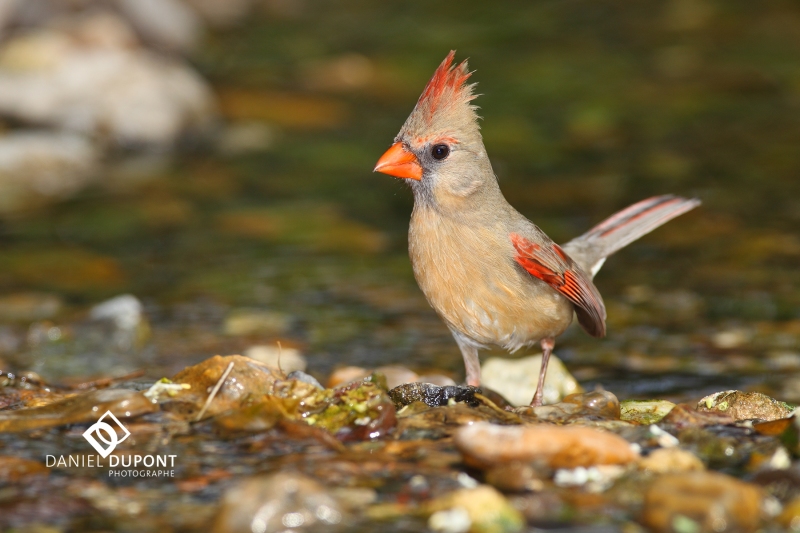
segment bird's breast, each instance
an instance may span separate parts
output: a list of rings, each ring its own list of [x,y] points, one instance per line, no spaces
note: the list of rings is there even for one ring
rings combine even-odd
[[[547,337],[559,335],[572,322],[573,311],[571,303],[551,288],[520,269],[513,260],[513,249],[505,228],[499,222],[495,225],[475,225],[444,217],[432,210],[414,208],[409,233],[409,250],[416,280],[431,305],[451,328],[482,344],[496,344],[512,350]]]

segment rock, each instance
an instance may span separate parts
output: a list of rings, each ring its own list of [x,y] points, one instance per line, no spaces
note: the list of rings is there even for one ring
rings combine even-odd
[[[726,413],[717,411],[697,411],[687,404],[678,404],[661,420],[661,424],[672,428],[679,429],[691,427],[699,427],[730,424],[735,420]]]
[[[121,146],[139,146],[170,147],[185,133],[205,130],[215,117],[212,92],[197,74],[181,63],[120,42],[84,43],[82,39],[88,25],[97,24],[97,19],[86,18],[75,28],[37,30],[9,40],[0,51],[0,114],[25,123],[46,125],[106,140]],[[118,27],[127,24],[118,18],[113,24]],[[102,15],[104,21],[108,21],[111,15]]]
[[[0,411],[0,432],[16,432],[88,422],[94,422],[109,410],[118,418],[127,418],[157,411],[158,407],[140,392],[122,389],[103,389],[79,394],[44,406],[19,409],[10,411]]]
[[[263,363],[272,368],[279,369],[286,374],[296,371],[305,371],[307,367],[307,362],[300,352],[296,348],[268,345],[255,345],[245,350],[243,355],[250,358]]]
[[[588,418],[594,420],[619,421],[621,413],[619,401],[613,393],[606,391],[599,390],[586,393],[573,394],[565,397],[563,401],[549,405],[533,407],[529,406],[515,408],[516,413],[532,415],[537,419],[542,421],[546,420],[551,422],[566,423],[572,421],[578,421]]]
[[[414,383],[419,381],[419,377],[416,373],[405,367],[397,365],[386,365],[375,368],[372,373],[378,373],[382,375],[386,378],[386,384],[389,389],[393,389],[402,385]]]
[[[469,386],[453,386],[441,387],[426,383],[407,383],[391,389],[388,394],[398,409],[416,402],[422,402],[431,407],[436,407],[448,405],[451,400],[455,402],[465,402],[476,406],[479,402],[474,397],[475,393],[481,391],[478,388]]]
[[[62,300],[55,294],[26,292],[24,293],[16,293],[0,296],[0,320],[7,321],[24,321],[26,322],[50,319],[59,313],[63,304]]]
[[[757,392],[744,392],[732,390],[715,393],[700,400],[697,405],[697,410],[703,412],[721,412],[737,421],[755,419],[769,421],[790,417],[793,409],[784,403]]]
[[[407,368],[397,365],[386,365],[370,370],[360,367],[346,367],[335,370],[328,380],[328,386],[332,387],[362,379],[374,373],[380,374],[386,378],[387,388],[393,389],[405,384],[416,383],[420,381],[420,377],[414,372]]]
[[[614,434],[593,428],[573,426],[567,427],[541,424],[525,426],[503,426],[477,422],[469,426],[460,428],[456,433],[454,442],[467,463],[483,467],[512,461],[535,462],[542,462],[553,468],[571,468],[604,464],[626,464],[637,460],[639,455],[626,440]]]
[[[335,370],[328,379],[327,383],[327,387],[332,388],[354,381],[363,379],[371,374],[370,370],[361,367],[349,366],[341,368]]]
[[[432,530],[443,532],[498,533],[509,533],[520,531],[525,523],[524,517],[495,489],[486,485],[480,485],[475,488],[457,490],[433,500],[426,505],[426,510],[430,515],[428,525]]]
[[[618,479],[626,472],[626,468],[619,465],[598,465],[589,467],[577,467],[573,469],[560,469],[556,471],[553,480],[557,486],[566,487],[582,487],[586,492],[597,493],[603,492],[610,488],[614,483]]]
[[[53,133],[42,131],[25,131],[0,135],[0,213],[12,212],[48,200],[68,197],[90,183],[96,176],[98,165],[98,153],[92,144],[83,136],[69,133]],[[3,83],[3,73],[0,69],[0,87]],[[0,103],[7,96],[0,93]]]
[[[134,295],[126,294],[105,301],[92,307],[89,313],[90,319],[95,320],[108,320],[113,322],[117,328],[124,330],[133,330],[139,327],[143,319],[143,305]]]
[[[90,309],[89,318],[94,321],[110,323],[113,327],[112,341],[116,347],[122,350],[128,350],[134,347],[142,345],[149,336],[150,332],[149,324],[145,316],[142,303],[133,295],[126,294],[112,298],[94,306]]]
[[[488,469],[485,473],[485,480],[489,484],[504,492],[519,492],[535,490],[540,490],[544,487],[543,482],[538,472],[531,464],[517,461],[499,464]]]
[[[642,521],[652,531],[668,533],[679,531],[712,532],[726,531],[747,532],[756,530],[759,526],[763,495],[762,491],[756,486],[744,483],[724,474],[708,472],[691,472],[678,474],[667,474],[657,477],[645,491]]]
[[[541,363],[541,355],[536,355],[514,360],[499,358],[488,358],[481,367],[481,382],[483,386],[498,391],[502,391],[503,396],[513,405],[518,406],[528,405],[533,397],[536,390]],[[554,355],[550,357],[543,396],[544,403],[556,403],[568,395],[582,391],[581,387],[559,359]]]
[[[656,449],[648,455],[640,460],[638,464],[639,469],[656,474],[674,473],[705,470],[705,466],[699,458],[690,452],[676,447]]]
[[[218,355],[181,371],[170,379],[177,384],[188,384],[191,388],[178,391],[163,408],[178,412],[186,418],[193,418],[201,411],[214,387],[233,362],[233,366],[215,397],[204,413],[204,418],[260,401],[265,396],[274,393],[273,386],[277,377],[275,370],[260,362],[246,357],[235,355],[222,357]]]
[[[304,372],[299,370],[295,370],[287,374],[287,379],[299,381],[313,386],[319,389],[325,389],[318,380],[312,376]]]
[[[223,327],[224,334],[235,336],[253,335],[257,334],[274,336],[284,333],[289,329],[290,321],[289,317],[285,314],[280,312],[254,309],[237,309],[230,312],[226,318]]]
[[[296,473],[284,472],[275,474],[245,479],[225,491],[219,511],[211,529],[212,533],[276,533],[296,529],[300,530],[323,531],[332,529],[346,519],[341,505],[326,488],[313,479]]]
[[[627,400],[620,403],[620,416],[621,420],[632,422],[643,425],[648,425],[657,423],[669,413],[676,405],[666,400]]]

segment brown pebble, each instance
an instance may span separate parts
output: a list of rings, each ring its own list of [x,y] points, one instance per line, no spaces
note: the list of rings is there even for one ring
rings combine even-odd
[[[696,411],[693,407],[687,404],[678,404],[662,419],[661,423],[679,429],[690,427],[703,427],[711,425],[724,425],[733,423],[735,420],[725,413],[711,411],[707,412]]]
[[[336,369],[330,376],[326,384],[327,388],[334,388],[340,385],[352,382],[353,381],[367,377],[371,373],[366,369],[361,367],[350,366]]]
[[[571,468],[604,464],[626,464],[636,460],[640,456],[625,439],[614,434],[594,428],[573,426],[567,427],[546,425],[514,426],[504,426],[479,422],[459,429],[455,436],[455,443],[467,462],[478,467],[484,467],[514,461],[543,461],[552,468]]]
[[[679,448],[659,448],[640,460],[638,464],[639,469],[656,474],[685,472],[690,471],[701,471],[705,469],[704,465],[700,459],[690,452]]]
[[[755,531],[759,524],[763,494],[759,488],[723,474],[710,472],[692,472],[658,476],[645,492],[642,520],[647,527],[656,532],[672,533],[675,529],[676,521],[689,521],[693,531],[729,531],[744,532]]]

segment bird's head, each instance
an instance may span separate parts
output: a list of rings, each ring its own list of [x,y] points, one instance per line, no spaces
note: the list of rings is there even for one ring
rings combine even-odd
[[[475,107],[471,102],[475,98],[474,85],[466,83],[471,74],[468,69],[466,60],[456,65],[452,64],[455,52],[451,51],[439,66],[426,86],[415,107],[396,137],[393,144],[378,161],[374,170],[399,178],[407,179],[419,199],[420,195],[446,203],[469,197],[488,184],[497,185],[483,145]]]

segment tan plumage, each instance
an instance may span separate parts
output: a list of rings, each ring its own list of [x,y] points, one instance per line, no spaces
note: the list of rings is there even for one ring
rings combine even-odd
[[[374,170],[409,180],[415,200],[409,231],[409,251],[416,279],[426,298],[452,331],[464,357],[468,385],[480,385],[479,349],[494,344],[512,351],[541,341],[544,357],[534,404],[541,403],[541,390],[547,363],[555,338],[569,326],[576,311],[581,325],[593,336],[605,335],[605,307],[591,279],[608,255],[670,219],[696,206],[700,202],[670,196],[656,197],[633,205],[561,248],[509,204],[502,195],[483,144],[475,107],[473,86],[465,82],[469,77],[466,61],[451,67],[454,52],[450,52],[433,76],[394,142]]]

